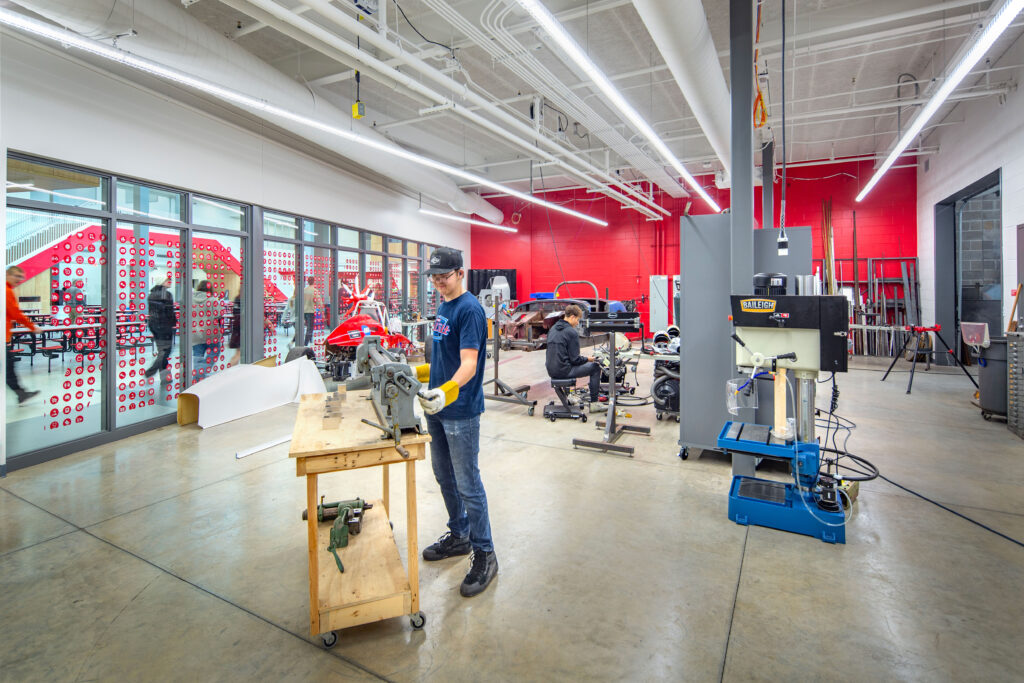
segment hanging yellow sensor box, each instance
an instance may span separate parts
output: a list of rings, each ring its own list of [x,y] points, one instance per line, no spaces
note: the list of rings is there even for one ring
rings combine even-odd
[[[365,115],[365,109],[364,105],[361,101],[357,101],[352,104],[352,117],[355,119],[362,119]]]

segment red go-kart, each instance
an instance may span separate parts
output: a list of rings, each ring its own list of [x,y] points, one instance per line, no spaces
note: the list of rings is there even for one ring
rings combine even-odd
[[[382,302],[374,300],[374,293],[370,287],[366,287],[363,291],[354,293],[346,286],[350,296],[343,298],[341,304],[347,307],[343,315],[344,320],[330,333],[325,341],[326,368],[331,377],[338,381],[348,379],[352,373],[352,364],[355,360],[356,349],[365,336],[378,336],[382,338],[382,345],[388,348],[396,348],[409,356],[417,347],[411,340],[399,332],[389,329],[387,312]]]

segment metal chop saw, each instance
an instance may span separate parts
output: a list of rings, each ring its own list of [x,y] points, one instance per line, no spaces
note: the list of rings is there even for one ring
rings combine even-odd
[[[848,329],[847,298],[840,296],[731,296],[731,303],[737,366],[748,370],[750,377],[745,383],[734,380],[730,384],[730,398],[751,390],[756,396],[756,380],[774,373],[774,424],[770,426],[733,421],[726,422],[717,440],[717,446],[725,451],[789,461],[794,481],[788,483],[746,476],[734,476],[730,487],[728,517],[739,524],[752,524],[814,536],[831,543],[845,543],[845,518],[836,483],[819,476],[819,445],[815,436],[815,387],[819,372],[845,372],[847,368],[847,345]],[[786,374],[792,372],[796,386],[794,397],[795,421],[789,421],[786,412],[786,395],[790,390]]]

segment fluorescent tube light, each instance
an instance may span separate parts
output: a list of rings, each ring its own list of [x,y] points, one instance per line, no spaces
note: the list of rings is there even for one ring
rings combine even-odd
[[[856,198],[858,202],[862,201],[938,110],[949,96],[1021,11],[1024,7],[1024,0],[1006,0],[1001,8],[993,15],[993,19],[977,36],[974,43],[922,109],[909,128],[897,142],[888,156]]]
[[[235,205],[215,201],[205,198],[199,196],[193,195],[193,199],[196,201],[201,202],[221,210],[227,211],[235,214],[241,216],[244,212]]]
[[[103,201],[94,199],[87,198],[37,187],[29,183],[16,183],[7,181],[6,186],[10,191],[13,188],[22,188],[32,192],[36,192],[48,194],[78,201],[96,204],[103,204]]]
[[[469,172],[380,141],[367,138],[358,134],[273,105],[268,102],[184,73],[111,46],[84,37],[70,31],[53,26],[0,7],[0,23],[25,32],[60,43],[66,47],[74,47],[170,81],[175,82],[245,108],[261,112],[308,126],[386,154],[402,158],[419,165],[429,167],[455,177],[505,193],[528,202],[602,226],[608,226],[607,222],[563,206],[518,191]]]
[[[639,113],[629,104],[600,69],[594,64],[556,18],[537,0],[517,0],[572,60],[580,68],[611,102],[649,142],[661,156],[716,213],[722,210],[687,170]]]
[[[517,233],[517,229],[498,225],[482,221],[471,219],[461,216],[439,212],[427,209],[419,208],[420,213],[432,216],[480,226],[508,232]]]

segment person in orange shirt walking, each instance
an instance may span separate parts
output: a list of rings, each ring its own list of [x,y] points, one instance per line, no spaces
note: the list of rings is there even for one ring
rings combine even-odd
[[[11,266],[6,269],[6,383],[17,395],[19,403],[23,403],[33,396],[37,395],[39,391],[27,391],[21,387],[15,372],[15,357],[12,351],[11,341],[12,333],[12,321],[17,321],[35,333],[38,329],[34,323],[21,310],[13,290],[25,279],[23,268],[16,266]]]

